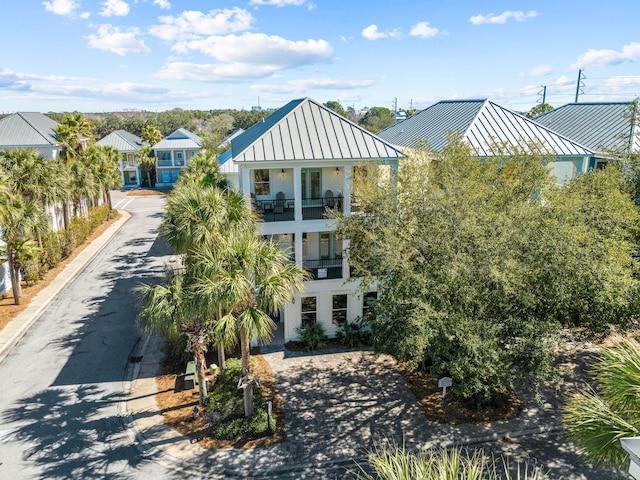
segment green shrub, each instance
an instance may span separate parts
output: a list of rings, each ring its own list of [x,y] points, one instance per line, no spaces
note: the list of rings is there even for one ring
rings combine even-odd
[[[255,414],[250,418],[245,418],[244,411],[243,392],[237,388],[237,383],[241,373],[241,360],[236,358],[229,358],[226,362],[226,367],[217,377],[214,390],[208,395],[208,404],[205,417],[211,425],[211,437],[218,439],[231,440],[241,436],[246,436],[252,438],[258,438],[267,434],[267,415],[266,411],[268,399],[264,397],[262,387],[257,383],[253,385],[254,393],[254,402]]]
[[[75,231],[70,230],[63,230],[57,233],[60,239],[61,251],[61,258],[64,259],[68,258],[74,251],[78,244]]]
[[[42,235],[42,243],[43,247],[41,252],[40,261],[41,265],[48,270],[56,267],[62,261],[62,246],[60,236],[58,232],[50,231]]]
[[[370,340],[370,332],[365,329],[362,319],[358,318],[352,322],[347,322],[339,324],[336,333],[336,338],[341,342],[347,344],[351,347],[360,347],[369,344]]]
[[[42,271],[40,267],[40,262],[37,260],[28,260],[22,265],[21,270],[23,278],[28,286],[36,283],[42,279]]]
[[[296,332],[308,352],[325,346],[327,338],[323,325],[318,323],[313,324],[296,328]]]

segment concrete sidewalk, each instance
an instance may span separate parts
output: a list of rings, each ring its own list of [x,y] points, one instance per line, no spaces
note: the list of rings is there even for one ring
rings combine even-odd
[[[130,218],[131,214],[125,211],[120,211],[120,217],[97,238],[85,247],[58,275],[51,283],[37,294],[25,308],[0,331],[0,363],[7,357],[13,347],[27,331],[39,318],[46,309],[57,297],[83,270],[88,264],[108,243],[111,239]]]

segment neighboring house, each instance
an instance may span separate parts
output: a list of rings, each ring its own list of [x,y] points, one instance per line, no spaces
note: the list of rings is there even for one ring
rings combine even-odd
[[[574,178],[576,174],[587,171],[594,156],[593,151],[577,142],[517,113],[500,106],[489,100],[479,100],[441,101],[404,120],[378,133],[379,137],[397,147],[415,149],[425,142],[433,149],[439,150],[446,144],[448,133],[459,134],[478,157],[490,157],[500,154],[500,147],[519,147],[526,150],[534,141],[538,150],[554,157],[555,161],[549,165],[559,184],[563,184]]]
[[[357,282],[346,282],[350,274],[345,254],[349,241],[335,236],[336,221],[326,218],[327,210],[336,209],[347,214],[352,213],[351,192],[352,175],[355,167],[370,163],[385,165],[389,168],[396,168],[402,153],[373,134],[311,99],[306,98],[292,101],[232,140],[230,149],[218,158],[221,168],[231,183],[245,194],[262,219],[261,230],[264,235],[278,242],[291,253],[296,262],[310,273],[313,279],[306,282],[304,294],[286,307],[274,318],[279,324],[278,334],[280,342],[298,338],[296,327],[321,323],[329,335],[334,334],[339,324],[361,317],[368,307],[368,302],[377,295],[373,292],[362,295]]]
[[[163,139],[152,147],[156,157],[156,187],[171,187],[176,183],[181,172],[185,167],[189,160],[195,156],[202,149],[203,142],[200,137],[185,129],[180,128]]]
[[[605,165],[612,151],[619,152],[640,153],[640,129],[637,125],[638,113],[634,102],[594,102],[590,103],[571,103],[553,110],[533,119],[538,123],[576,141],[594,151],[595,155],[590,168],[601,168]]]
[[[123,130],[118,130],[111,133],[95,143],[102,146],[111,146],[120,152],[121,158],[119,165],[124,188],[134,188],[140,186],[144,173],[137,159],[138,152],[143,146],[148,144],[136,135]]]
[[[34,112],[18,112],[0,119],[0,151],[6,150],[25,149],[35,149],[42,156],[46,158],[55,158],[58,156],[60,149],[54,136],[54,131],[58,124],[53,120],[43,114]]]

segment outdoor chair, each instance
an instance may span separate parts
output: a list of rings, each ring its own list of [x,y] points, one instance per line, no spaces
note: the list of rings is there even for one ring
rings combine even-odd
[[[335,205],[335,200],[334,196],[333,191],[329,190],[327,190],[324,197],[325,199],[325,205],[329,208],[333,208]]]
[[[285,203],[285,194],[282,192],[278,192],[276,195],[276,199],[274,205],[274,210],[273,208],[274,213],[279,214],[280,214],[284,213]]]

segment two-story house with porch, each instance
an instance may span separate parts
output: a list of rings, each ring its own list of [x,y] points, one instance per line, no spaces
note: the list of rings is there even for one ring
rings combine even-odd
[[[132,188],[139,187],[144,173],[137,161],[138,151],[145,145],[149,145],[138,136],[124,130],[116,130],[95,143],[98,145],[105,146],[110,146],[119,151],[121,155],[121,159],[119,165],[121,176],[124,188]]]
[[[202,148],[203,142],[201,138],[195,134],[183,128],[176,130],[156,144],[152,146],[154,152],[156,157],[156,187],[172,187],[177,181],[181,171],[184,169],[189,160],[195,156]]]
[[[401,152],[376,136],[313,100],[306,98],[292,101],[232,140],[230,149],[219,157],[221,169],[231,183],[245,194],[262,219],[261,227],[263,235],[277,241],[290,252],[295,261],[311,274],[312,279],[306,282],[304,294],[277,314],[279,340],[288,341],[297,338],[296,327],[321,322],[329,336],[333,334],[339,324],[361,317],[369,299],[376,296],[375,292],[363,295],[359,291],[357,280],[349,282],[349,269],[346,257],[349,241],[335,235],[336,221],[327,216],[333,209],[350,215],[353,211],[351,188],[354,168],[360,165],[374,164],[396,169],[402,156]]]

